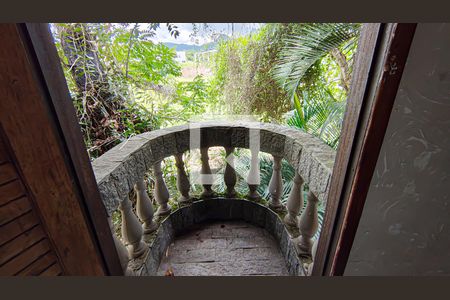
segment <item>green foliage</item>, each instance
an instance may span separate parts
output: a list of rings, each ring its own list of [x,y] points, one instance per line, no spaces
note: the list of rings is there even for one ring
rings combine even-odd
[[[194,61],[195,59],[195,52],[191,50],[190,51],[186,51],[186,60],[189,61]]]
[[[196,76],[193,80],[181,79],[181,66],[175,59],[175,51],[162,44],[155,44],[150,39],[161,24],[153,22],[145,26],[137,24],[57,24],[55,32],[55,39],[90,157],[97,157],[118,143],[134,135],[147,131],[186,123],[194,116],[208,113],[253,114],[261,121],[284,123],[315,135],[335,149],[338,144],[359,28],[358,24],[267,24],[254,34],[231,39],[217,37],[218,45],[217,52],[186,52],[188,63],[196,67],[208,65],[213,69],[213,77]],[[260,158],[261,183],[257,190],[267,202],[270,198],[268,187],[272,172],[272,159],[262,152]],[[173,158],[166,158],[162,167],[171,196],[176,198],[176,166]],[[282,166],[283,187],[282,202],[286,202],[292,187],[295,170],[284,160]],[[237,149],[235,154],[239,156],[238,173],[248,172],[250,158],[248,150]],[[245,178],[238,178],[236,189],[239,194],[244,195],[249,191]],[[226,191],[222,181],[213,187],[219,193]],[[178,31],[175,26],[166,24],[170,33],[176,37]],[[192,186],[193,193],[201,193],[201,186]],[[319,208],[319,224],[323,218],[323,208]],[[224,159],[224,149],[214,152]],[[153,184],[151,171],[147,180]],[[192,167],[186,162],[187,170]]]
[[[207,105],[208,95],[207,91],[208,85],[203,76],[197,75],[192,82],[181,82],[177,83],[177,100],[188,110],[192,113],[200,114],[205,112],[207,108],[203,105]]]
[[[263,122],[283,122],[283,116],[292,109],[294,94],[300,95],[296,111],[288,114],[287,124],[298,127],[321,138],[332,147],[337,147],[347,92],[340,79],[341,69],[329,52],[337,47],[345,51],[349,62],[351,61],[359,25],[351,24],[268,24],[255,34],[221,42],[215,57],[214,66],[215,74],[211,82],[210,96],[217,100],[228,113],[237,114],[254,114]],[[293,85],[296,93],[288,88]],[[302,117],[306,112],[306,119]]]
[[[130,42],[133,36],[130,32],[127,32],[115,35],[111,46],[111,51],[115,59],[120,63],[123,74],[127,72],[128,76],[135,81],[143,83],[148,82],[155,84],[167,83],[167,79],[169,75],[176,76],[181,76],[181,67],[173,60],[176,55],[175,50],[169,48],[163,44],[156,44],[150,41],[142,40],[136,37]]]
[[[162,44],[155,44],[148,39],[154,35],[154,31],[159,27],[159,23],[151,23],[143,28],[137,24],[84,24],[73,23],[69,24],[55,24],[53,28],[55,40],[77,113],[89,155],[93,158],[97,157],[121,141],[133,135],[159,128],[161,122],[157,115],[135,97],[163,83],[168,83],[171,77],[181,76],[181,69],[174,59],[175,52]],[[179,35],[175,25],[167,24],[169,32],[174,36]]]
[[[286,114],[288,125],[299,128],[320,138],[327,144],[336,149],[339,141],[347,94],[350,82],[353,57],[356,47],[356,43],[359,32],[359,24],[298,24],[295,29],[283,39],[284,45],[279,53],[277,62],[271,71],[275,80],[284,88],[291,100],[294,110]]]
[[[334,98],[332,92],[326,87],[322,87],[322,88],[310,91],[311,90],[303,90],[301,99],[298,97],[296,92],[294,95],[294,105],[295,109],[292,111],[291,115],[287,120],[288,125],[299,128],[318,137],[332,147],[336,149],[338,144],[345,107],[345,101],[339,101]]]
[[[359,25],[350,23],[315,23],[313,24],[302,24],[297,32],[284,39],[284,45],[278,56],[278,61],[272,72],[274,77],[281,86],[287,91],[290,98],[297,90],[303,77],[310,67],[332,50],[351,40],[358,36],[359,30]]]
[[[253,114],[261,121],[283,123],[301,129],[318,137],[335,149],[338,144],[359,28],[359,24],[267,24],[254,34],[231,39],[212,33],[215,42],[219,42],[217,52],[186,52],[188,63],[197,67],[210,64],[214,74],[211,78],[197,76],[192,80],[181,80],[181,65],[175,60],[176,52],[163,44],[155,44],[151,40],[160,24],[151,22],[145,26],[138,24],[59,24],[55,26],[55,40],[89,154],[92,158],[97,157],[118,143],[142,132],[187,123],[191,117],[207,113]],[[261,182],[257,190],[267,202],[270,198],[268,187],[272,173],[272,161],[269,155],[260,152],[260,166]],[[166,158],[162,166],[163,172],[171,197],[177,198],[176,178],[177,170],[173,158]],[[283,189],[282,202],[286,202],[293,185],[294,169],[283,159],[282,164]],[[238,174],[248,173],[250,164],[249,150],[236,149],[235,155],[239,157],[236,167]],[[238,178],[236,189],[239,194],[244,195],[249,191],[245,178]],[[177,27],[169,23],[165,25],[172,36],[178,36]],[[223,180],[212,187],[219,193],[226,192]],[[150,171],[146,179],[152,190],[153,176]],[[201,191],[201,186],[193,185],[191,190],[198,195]],[[221,159],[225,159],[225,153],[222,149],[215,152]],[[323,219],[323,208],[319,207],[319,225]],[[191,167],[185,159],[187,171]],[[308,189],[307,185],[304,192],[305,200]],[[219,168],[223,173],[224,163]],[[196,25],[195,30],[203,29]]]
[[[215,103],[208,95],[209,83],[201,76],[197,76],[191,81],[177,81],[171,80],[170,84],[157,89],[141,89],[137,87],[133,89],[133,97],[135,101],[147,109],[149,113],[153,116],[153,120],[154,128],[161,128],[178,125],[185,124],[193,117],[213,110]]]
[[[282,26],[268,24],[255,34],[220,42],[213,66],[215,74],[211,82],[211,96],[218,99],[230,114],[254,114],[262,121],[282,122],[282,114],[289,110],[290,104],[283,90],[273,80],[269,72],[275,62],[277,52],[281,46]]]
[[[142,106],[134,102],[130,102],[126,108],[119,110],[122,120],[124,126],[124,130],[122,131],[122,135],[125,139],[137,134],[142,133],[147,131],[153,127],[154,123],[152,119],[152,115]]]

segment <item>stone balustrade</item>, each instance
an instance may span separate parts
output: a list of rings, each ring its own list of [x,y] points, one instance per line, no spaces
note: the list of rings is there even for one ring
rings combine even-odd
[[[174,156],[177,170],[177,188],[181,196],[177,199],[179,204],[191,205],[190,184],[183,160],[183,153],[194,148],[199,148],[201,156],[201,174],[210,176],[211,170],[209,165],[208,148],[216,146],[224,147],[227,155],[224,177],[226,188],[225,198],[236,199],[235,187],[237,180],[232,153],[237,148],[251,148],[250,172],[246,180],[249,188],[248,199],[260,201],[261,197],[257,192],[259,177],[258,147],[250,146],[251,134],[259,133],[259,151],[271,154],[273,158],[273,171],[269,186],[270,200],[266,206],[285,223],[285,231],[290,233],[289,243],[295,246],[296,256],[312,256],[313,238],[318,228],[318,220],[317,211],[319,202],[324,203],[327,199],[335,153],[332,149],[317,138],[296,129],[271,124],[252,122],[204,122],[193,126],[185,125],[149,132],[135,136],[118,145],[97,159],[92,164],[104,205],[109,217],[119,208],[122,216],[121,231],[124,245],[115,237],[116,246],[124,269],[128,268],[126,262],[132,262],[143,256],[150,247],[144,238],[158,230],[158,225],[154,219],[174,214],[169,203],[170,196],[161,169],[161,163],[166,157]],[[296,171],[292,189],[285,206],[281,201],[281,195],[283,188],[283,181],[281,173],[281,162],[284,158]],[[154,180],[153,195],[157,204],[157,211],[153,212],[153,204],[148,196],[144,176],[149,169],[153,170]],[[208,181],[203,184],[203,192],[199,198],[212,200],[216,195]],[[133,188],[136,195],[135,215],[128,195]],[[303,187],[306,183],[308,187],[308,195],[305,207],[302,212],[303,202]],[[161,246],[157,253],[162,253],[165,248]]]

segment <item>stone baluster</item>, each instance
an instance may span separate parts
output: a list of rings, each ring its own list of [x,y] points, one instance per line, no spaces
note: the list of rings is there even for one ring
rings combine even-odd
[[[313,244],[311,253],[312,252],[311,256],[313,261],[312,262],[308,267],[307,271],[307,275],[310,276],[312,275],[312,273],[314,265],[315,257],[317,252],[318,242],[320,240],[316,239]]]
[[[248,173],[247,181],[249,189],[248,198],[252,200],[262,199],[260,198],[262,197],[258,194],[257,189],[259,185],[260,179],[259,159],[258,155],[258,151],[252,150],[251,151],[251,158],[249,174]]]
[[[286,204],[288,214],[285,216],[284,220],[287,225],[295,227],[298,227],[298,216],[303,206],[304,201],[303,200],[303,191],[302,186],[304,181],[302,177],[296,172],[293,182],[293,185],[291,190],[287,202],[287,206]]]
[[[318,227],[318,200],[316,196],[310,191],[307,198],[307,204],[305,208],[300,217],[299,223],[300,235],[297,239],[297,245],[299,250],[301,254],[306,254],[311,255],[312,246],[313,244],[312,239],[317,231]]]
[[[139,218],[143,223],[144,233],[149,234],[157,229],[157,225],[153,219],[154,214],[153,207],[152,203],[147,193],[146,189],[146,185],[144,179],[140,179],[134,186],[137,198],[136,205],[136,211]]]
[[[129,260],[129,256],[128,252],[126,248],[123,244],[117,237],[115,233],[114,228],[112,224],[112,220],[109,216],[108,221],[109,225],[112,233],[113,239],[118,255],[121,266],[124,273],[126,272]]]
[[[138,257],[144,253],[146,249],[146,244],[142,241],[143,233],[143,229],[141,224],[132,210],[132,206],[131,202],[128,197],[119,204],[119,208],[121,212],[122,218],[122,225],[121,230],[122,236],[127,245],[129,256],[130,258],[134,258]]]
[[[200,173],[206,175],[211,175],[212,173],[209,164],[208,148],[206,147],[200,149],[201,157],[201,168]],[[206,198],[211,197],[215,194],[214,193],[212,189],[212,184],[203,184],[204,189],[201,195],[202,198]]]
[[[233,155],[234,147],[225,147],[226,153],[226,163],[224,175],[224,181],[227,188],[227,197],[232,198],[236,196],[235,186],[237,181],[236,174],[234,167],[234,157]]]
[[[177,200],[181,203],[185,203],[190,201],[189,190],[190,192],[190,183],[188,177],[184,168],[183,155],[182,153],[175,155],[176,164],[177,170],[177,188],[181,195],[179,199]]]
[[[283,186],[281,171],[281,161],[282,157],[277,156],[273,156],[273,170],[271,178],[269,185],[269,191],[271,195],[271,200],[269,204],[269,207],[275,210],[282,210],[283,206],[280,200],[282,194]]]
[[[170,206],[168,204],[169,196],[169,192],[163,177],[163,174],[161,168],[161,160],[153,165],[153,170],[155,178],[155,184],[154,195],[156,200],[159,205],[159,207],[156,213],[157,216],[163,216],[169,214],[171,210]]]

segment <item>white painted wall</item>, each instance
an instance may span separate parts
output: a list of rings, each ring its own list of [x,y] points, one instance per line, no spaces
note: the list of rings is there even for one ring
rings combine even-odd
[[[412,45],[381,151],[346,269],[344,275],[429,275],[450,274],[450,24],[419,24]]]

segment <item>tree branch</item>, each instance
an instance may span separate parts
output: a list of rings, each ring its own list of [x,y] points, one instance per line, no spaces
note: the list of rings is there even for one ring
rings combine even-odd
[[[350,76],[351,78],[350,68],[348,64],[345,55],[337,48],[335,48],[331,50],[331,54],[336,63],[339,65],[340,69],[341,78],[341,82],[343,87],[346,91],[348,93],[350,86]]]

